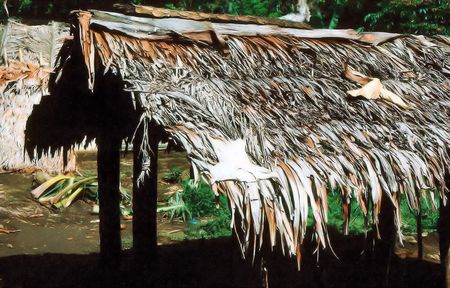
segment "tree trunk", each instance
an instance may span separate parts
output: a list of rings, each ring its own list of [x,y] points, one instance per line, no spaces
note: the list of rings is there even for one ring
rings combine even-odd
[[[98,166],[98,184],[100,215],[100,254],[102,263],[114,266],[118,265],[120,261],[121,247],[120,222],[120,193],[119,189],[120,185],[120,147],[121,141],[119,139],[105,135],[101,135],[98,139],[98,154],[97,158]]]

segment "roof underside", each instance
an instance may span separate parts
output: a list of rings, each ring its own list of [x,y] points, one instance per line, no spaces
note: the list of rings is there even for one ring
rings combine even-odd
[[[449,39],[444,37],[428,38],[421,36],[399,35],[383,33],[359,34],[351,30],[303,30],[266,25],[201,22],[183,19],[159,19],[127,16],[115,13],[92,11],[79,13],[74,32],[80,37],[73,45],[81,47],[89,73],[91,88],[97,72],[107,70],[119,74],[136,102],[145,112],[140,122],[155,121],[186,149],[197,177],[202,176],[218,192],[227,194],[234,214],[238,213],[242,222],[235,224],[244,231],[242,250],[261,246],[263,230],[266,222],[272,246],[280,243],[287,254],[300,256],[300,246],[305,233],[308,210],[314,216],[316,236],[319,244],[326,246],[327,194],[330,189],[339,190],[345,199],[356,199],[364,212],[371,208],[378,215],[382,196],[395,200],[403,193],[411,206],[417,208],[417,192],[426,191],[433,197],[434,187],[444,196],[445,174],[449,167],[450,122]]]

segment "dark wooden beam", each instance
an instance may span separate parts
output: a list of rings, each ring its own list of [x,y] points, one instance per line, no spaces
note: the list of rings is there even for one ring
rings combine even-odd
[[[158,144],[161,137],[155,126],[151,125],[150,131],[143,131],[142,126],[138,128],[133,141],[133,152],[134,156],[133,173],[133,248],[138,262],[149,261],[149,256],[156,256],[157,238],[157,193],[158,153]],[[141,145],[144,135],[143,133],[149,133],[149,142],[151,150],[149,159],[144,159],[141,149]],[[150,173],[138,181],[143,166],[147,165],[146,160],[150,160]]]
[[[450,238],[450,193],[446,193],[447,198],[447,202],[445,206],[442,198],[440,201],[439,218],[438,223],[439,241],[440,255],[441,269],[443,280],[442,287],[450,288],[450,264],[449,260]],[[450,191],[450,175],[446,175],[446,182],[447,190]]]
[[[97,138],[98,150],[97,160],[98,166],[98,184],[100,215],[100,253],[102,263],[111,266],[115,266],[120,263],[121,247],[120,222],[120,146],[121,142],[119,138],[102,135]]]
[[[416,194],[417,199],[418,203],[418,209],[416,217],[416,223],[417,239],[418,249],[417,247],[418,254],[418,258],[422,260],[424,255],[423,248],[423,230],[422,219],[423,215],[422,213],[421,196],[419,191],[417,191]]]
[[[380,283],[380,287],[389,287],[390,264],[393,257],[397,234],[397,230],[395,221],[395,217],[396,205],[400,205],[395,195],[391,196],[393,197],[393,201],[387,195],[383,195],[382,198],[379,217],[379,227],[380,239],[376,241],[376,254],[377,262],[382,264],[385,271],[385,276],[382,283]]]

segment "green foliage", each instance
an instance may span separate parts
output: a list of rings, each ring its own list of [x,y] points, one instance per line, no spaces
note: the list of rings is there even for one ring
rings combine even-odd
[[[384,0],[377,4],[379,10],[375,12],[367,14],[364,19],[368,29],[373,30],[383,30],[387,31],[429,35],[439,34],[450,35],[450,1],[446,0],[437,0],[433,1],[421,0],[411,0],[407,1],[401,0]]]
[[[177,167],[173,167],[170,171],[164,174],[162,178],[165,182],[170,183],[177,183],[181,182],[181,178],[183,171],[181,168]]]
[[[188,238],[201,238],[208,239],[222,237],[230,237],[232,232],[230,228],[231,222],[231,213],[227,206],[222,208],[219,208],[218,213],[219,214],[216,218],[201,225],[199,229],[189,229],[187,232]]]
[[[187,231],[187,235],[192,238],[203,238],[207,239],[228,236],[232,235],[230,227],[231,223],[231,212],[228,206],[228,199],[223,195],[218,196],[218,202],[216,202],[214,193],[206,183],[201,182],[196,186],[192,185],[191,181],[188,180],[183,183],[186,203],[192,212],[192,214],[198,217],[211,217],[211,220],[201,224],[199,229],[190,229]]]
[[[343,231],[344,220],[343,219],[341,194],[337,191],[333,191],[328,194],[328,225],[340,231]],[[364,215],[356,201],[352,199],[350,207],[349,234],[359,234],[363,233],[368,229],[371,229],[372,223],[371,218],[372,220],[371,214],[368,215],[369,223],[367,229],[364,221]],[[437,221],[439,216],[438,209],[433,209],[425,199],[421,198],[422,216],[422,227],[424,232],[431,232],[436,230]],[[405,199],[401,198],[400,205],[402,228],[401,226],[403,232],[408,234],[417,232],[416,220],[417,214],[410,209]],[[311,210],[308,216],[308,224],[310,227],[314,222]]]
[[[322,28],[328,28],[332,29],[339,28],[353,28],[361,26],[363,23],[363,18],[374,6],[375,1],[365,0],[309,0],[308,2],[310,9],[311,16],[310,23],[313,27]]]
[[[192,10],[213,13],[225,13],[235,15],[252,15],[266,17],[278,17],[288,13],[292,12],[296,0],[290,0],[286,1],[278,0],[230,0],[226,1],[216,0],[196,1],[194,0],[188,1],[178,1],[165,4],[165,7],[176,10]]]
[[[438,218],[439,218],[439,206],[434,209],[432,208],[429,202],[428,202],[423,198],[421,198],[421,205],[422,211],[421,215],[422,221],[422,228],[424,232],[429,232],[436,231]],[[416,233],[417,231],[416,221],[417,213],[414,211],[410,211],[409,207],[405,201],[401,201],[400,207],[401,209],[402,231],[406,233]]]
[[[214,194],[210,187],[205,183],[201,181],[198,185],[194,185],[190,179],[183,180],[183,193],[176,193],[174,197],[170,198],[167,206],[158,208],[158,212],[169,212],[171,219],[175,217],[182,217],[184,221],[193,217],[212,219],[194,226],[195,228],[188,229],[187,234],[188,239],[206,238],[207,239],[231,235],[230,223],[231,219],[231,213],[228,207],[228,202],[226,197],[222,195],[218,197],[218,204]]]
[[[181,194],[182,193],[176,192],[175,195],[168,200],[168,205],[163,207],[159,207],[156,212],[168,212],[170,217],[170,221],[172,221],[174,217],[175,218],[181,217],[185,223],[187,219],[191,219],[192,215],[189,209],[185,203]]]
[[[231,219],[231,214],[226,197],[222,195],[218,198],[219,202],[219,208],[217,208],[214,193],[206,183],[200,182],[197,186],[193,185],[191,180],[187,179],[183,182],[182,203],[185,209],[191,213],[190,216],[196,217],[211,218],[212,220],[200,224],[199,228],[187,230],[187,239],[207,238],[206,239],[231,235],[230,223]],[[328,195],[328,225],[338,230],[343,231],[344,225],[342,206],[342,198],[339,191],[331,191]],[[368,222],[366,225],[364,215],[356,202],[353,198],[350,203],[349,234],[360,234],[372,229],[373,222],[369,206]],[[438,217],[438,213],[437,209],[432,209],[429,203],[421,199],[423,231],[428,232],[435,231]],[[402,224],[402,231],[406,233],[416,233],[416,213],[410,210],[405,199],[401,199],[400,203]],[[308,216],[308,225],[312,226],[314,222],[311,210]],[[178,209],[175,202],[171,203]]]
[[[342,199],[341,195],[339,191],[331,191],[328,195],[328,225],[342,232],[344,228],[344,223],[342,207]],[[357,202],[352,200],[350,203],[350,205],[349,234],[359,234],[364,233],[367,229],[365,224],[364,215],[357,203]],[[314,222],[312,211],[309,211],[308,218],[308,225],[312,226]],[[370,229],[370,223],[369,225],[368,229]]]
[[[169,4],[165,4],[164,8],[170,9],[173,10],[177,10],[179,11],[186,10],[182,7],[178,7],[171,3],[167,3]]]
[[[29,9],[30,9],[30,8],[32,4],[32,0],[21,0],[19,5],[18,10],[20,12],[25,11]]]
[[[193,185],[191,179],[186,179],[183,183],[183,198],[188,208],[191,212],[193,217],[199,217],[218,216],[218,212],[219,210],[216,206],[216,202],[214,193],[211,189],[206,183],[202,181],[197,185]],[[227,202],[226,197],[221,195],[219,198],[219,203],[220,207],[227,206]]]

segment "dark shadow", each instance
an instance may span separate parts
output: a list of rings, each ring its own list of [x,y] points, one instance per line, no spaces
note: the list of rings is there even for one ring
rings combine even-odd
[[[158,256],[149,260],[150,266],[146,268],[134,264],[132,251],[123,251],[121,271],[113,271],[99,266],[99,254],[81,255],[53,254],[37,255],[22,255],[0,258],[0,286],[7,287],[260,287],[262,283],[257,259],[253,268],[250,259],[245,261],[241,258],[235,242],[230,238],[190,241],[174,245],[158,247]],[[297,271],[294,261],[277,253],[267,259],[269,272],[270,287],[379,287],[385,277],[376,260],[368,261],[357,252],[364,245],[359,243],[364,240],[359,236],[342,237],[334,240],[337,251],[341,256],[340,261],[328,252],[320,254],[320,266],[316,261],[315,255],[310,255],[314,247],[305,242],[301,272]],[[390,274],[389,287],[439,287],[440,279],[439,265],[419,260],[404,260],[394,257]]]
[[[311,241],[311,233],[306,239],[303,245],[301,271],[297,272],[296,266],[293,260],[283,257],[281,253],[274,253],[268,258],[270,273],[270,287],[303,287],[319,288],[342,287],[359,287],[372,288],[385,287],[386,279],[386,263],[385,252],[377,247],[368,254],[364,252],[365,246],[367,241],[363,235],[344,235],[331,227],[329,232],[334,252],[338,258],[329,249],[321,251],[317,262],[316,246],[315,241]],[[391,260],[387,287],[443,287],[441,273],[437,264],[417,259],[401,259],[394,254]]]
[[[115,71],[110,70],[105,72],[99,68],[95,77],[94,86],[92,92],[88,86],[88,72],[79,45],[74,45],[79,42],[75,34],[75,40],[66,42],[61,49],[58,56],[58,65],[55,72],[51,75],[49,83],[50,95],[44,96],[39,104],[34,106],[31,114],[27,121],[25,135],[25,148],[32,159],[36,148],[39,157],[44,153],[48,153],[50,148],[51,155],[62,148],[67,150],[78,144],[82,143],[86,139],[86,145],[98,137],[100,133],[108,133],[123,140],[133,134],[138,121],[131,95],[124,91],[124,82],[119,74]],[[64,69],[64,73],[60,74],[60,69]]]

